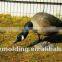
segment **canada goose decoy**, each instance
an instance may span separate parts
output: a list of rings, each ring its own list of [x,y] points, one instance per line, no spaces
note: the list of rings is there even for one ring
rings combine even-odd
[[[47,13],[40,12],[36,14],[32,17],[31,21],[28,22],[25,25],[23,30],[23,32],[18,35],[15,43],[19,42],[20,41],[22,40],[25,39],[29,32],[30,29],[32,29],[32,31],[33,31],[38,34],[38,37],[39,37],[39,42],[41,39],[40,39],[40,35],[46,36],[46,38],[44,40],[47,38],[48,40],[50,37],[47,36],[56,35],[58,33],[58,29],[56,30],[57,27],[62,27],[62,21],[55,17],[56,17]],[[54,27],[54,29],[53,30],[47,30],[47,28]],[[45,28],[47,31],[43,31]],[[55,30],[56,30],[56,31]],[[47,37],[48,37],[48,38]]]

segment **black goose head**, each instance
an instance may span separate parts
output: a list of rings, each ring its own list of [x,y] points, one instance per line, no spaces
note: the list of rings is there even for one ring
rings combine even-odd
[[[16,43],[23,40],[27,37],[28,34],[30,29],[33,29],[33,25],[31,21],[27,22],[24,26],[24,28],[20,34],[19,33],[16,39],[16,42],[14,43]]]

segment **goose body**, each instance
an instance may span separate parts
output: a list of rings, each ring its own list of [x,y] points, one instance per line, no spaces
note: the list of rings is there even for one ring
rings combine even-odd
[[[33,29],[37,31],[39,34],[43,33],[43,31],[45,28],[56,27],[62,27],[62,21],[57,18],[54,16],[47,13],[44,13],[40,12],[36,14],[32,17],[31,21],[33,24]],[[45,35],[48,35],[49,31],[48,33],[44,32]],[[52,33],[52,32],[51,31],[51,33]]]
[[[36,32],[44,36],[48,36],[46,38],[44,38],[44,42],[41,42],[41,43],[38,42],[40,44],[37,44],[35,45],[35,48],[40,47],[42,45],[43,47],[47,46],[48,44],[50,47],[51,45],[54,46],[54,45],[52,45],[52,44],[50,45],[50,43],[54,43],[57,42],[58,43],[57,41],[59,40],[61,42],[60,40],[62,40],[62,35],[61,36],[58,35],[59,30],[58,30],[59,27],[62,28],[62,21],[56,17],[47,13],[42,13],[42,12],[40,12],[36,14],[32,17],[31,21],[33,23],[33,28]],[[51,27],[54,29],[50,30]],[[47,42],[50,42],[50,43]],[[47,29],[48,29],[48,30]],[[45,31],[44,30],[45,30]],[[46,30],[47,30],[47,31]]]

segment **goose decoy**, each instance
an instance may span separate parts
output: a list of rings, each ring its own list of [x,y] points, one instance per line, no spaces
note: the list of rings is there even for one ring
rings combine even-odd
[[[58,34],[59,30],[58,31],[58,27],[62,27],[62,21],[54,16],[47,13],[40,12],[36,14],[32,17],[31,21],[27,22],[24,27],[23,32],[18,35],[15,43],[19,42],[20,41],[25,39],[28,34],[30,29],[34,32],[38,34],[39,40],[40,42],[41,38],[40,40],[40,35],[42,35],[46,37],[47,38],[48,37],[48,39],[53,35],[54,35]],[[50,30],[51,27],[55,28]],[[47,36],[51,36],[49,37]],[[51,42],[52,42],[52,41],[51,40]],[[37,43],[38,43],[38,42],[37,41]]]

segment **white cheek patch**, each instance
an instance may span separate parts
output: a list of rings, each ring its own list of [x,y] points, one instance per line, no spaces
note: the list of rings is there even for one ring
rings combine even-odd
[[[24,40],[24,36],[22,34],[21,39],[22,40]]]

